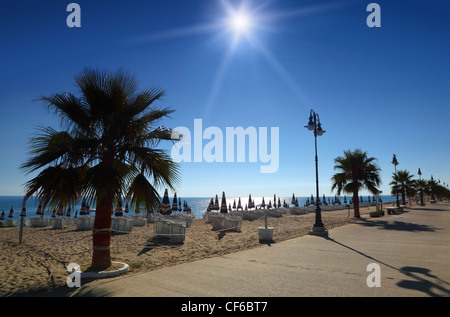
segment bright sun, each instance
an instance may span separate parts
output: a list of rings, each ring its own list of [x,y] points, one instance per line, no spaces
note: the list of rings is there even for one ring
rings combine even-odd
[[[234,33],[239,36],[245,34],[249,34],[252,25],[250,16],[247,13],[243,12],[235,12],[230,16],[229,20],[229,24]]]
[[[250,19],[248,15],[244,13],[236,13],[231,17],[230,22],[232,27],[235,31],[236,32],[241,33],[245,33],[250,27]]]

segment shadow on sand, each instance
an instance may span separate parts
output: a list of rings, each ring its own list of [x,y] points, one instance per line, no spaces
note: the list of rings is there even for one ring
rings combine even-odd
[[[151,239],[149,239],[144,247],[138,254],[138,256],[139,256],[148,252],[155,248],[161,247],[162,246],[177,247],[182,245],[185,243],[182,241],[174,241],[167,237],[154,237]]]

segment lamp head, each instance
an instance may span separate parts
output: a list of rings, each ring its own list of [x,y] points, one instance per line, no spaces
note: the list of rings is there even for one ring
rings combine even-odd
[[[316,126],[314,122],[312,114],[310,114],[309,121],[307,126],[305,126],[308,130],[312,131],[314,130]]]
[[[394,153],[393,158],[391,163],[395,165],[398,165],[399,164],[396,158],[396,156]]]
[[[322,136],[326,131],[322,129],[321,124],[319,121],[317,128],[317,134],[318,136]]]

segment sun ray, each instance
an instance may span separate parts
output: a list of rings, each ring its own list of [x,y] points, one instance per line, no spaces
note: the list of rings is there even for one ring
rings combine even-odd
[[[212,84],[211,90],[206,106],[204,113],[205,116],[207,116],[213,107],[213,105],[216,99],[217,95],[219,91],[225,74],[228,66],[231,60],[232,53],[232,49],[230,48],[225,51],[221,60],[213,81],[213,86]]]
[[[272,52],[259,41],[255,38],[250,38],[251,43],[261,55],[265,58],[268,63],[293,92],[299,100],[300,104],[304,106],[309,109],[310,105],[312,104],[310,99],[306,95],[305,93],[298,84],[298,83],[290,74],[282,64],[275,56]]]
[[[154,32],[134,37],[131,41],[137,43],[147,43],[151,42],[181,38],[208,33],[214,33],[220,31],[224,26],[220,23],[211,23],[207,24],[201,24],[181,27],[167,30],[163,30],[158,32]]]

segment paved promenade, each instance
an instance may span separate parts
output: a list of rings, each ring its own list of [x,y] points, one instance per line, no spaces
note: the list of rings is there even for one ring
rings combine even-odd
[[[111,279],[98,280],[85,285],[73,292],[71,296],[172,297],[286,297],[358,296],[411,297],[450,296],[450,206],[446,203],[438,203],[424,207],[416,206],[401,214],[359,220],[355,223],[330,230],[327,238],[315,236],[306,236],[228,255],[170,267],[146,273],[126,275]],[[379,282],[379,286],[368,287],[368,283]]]

